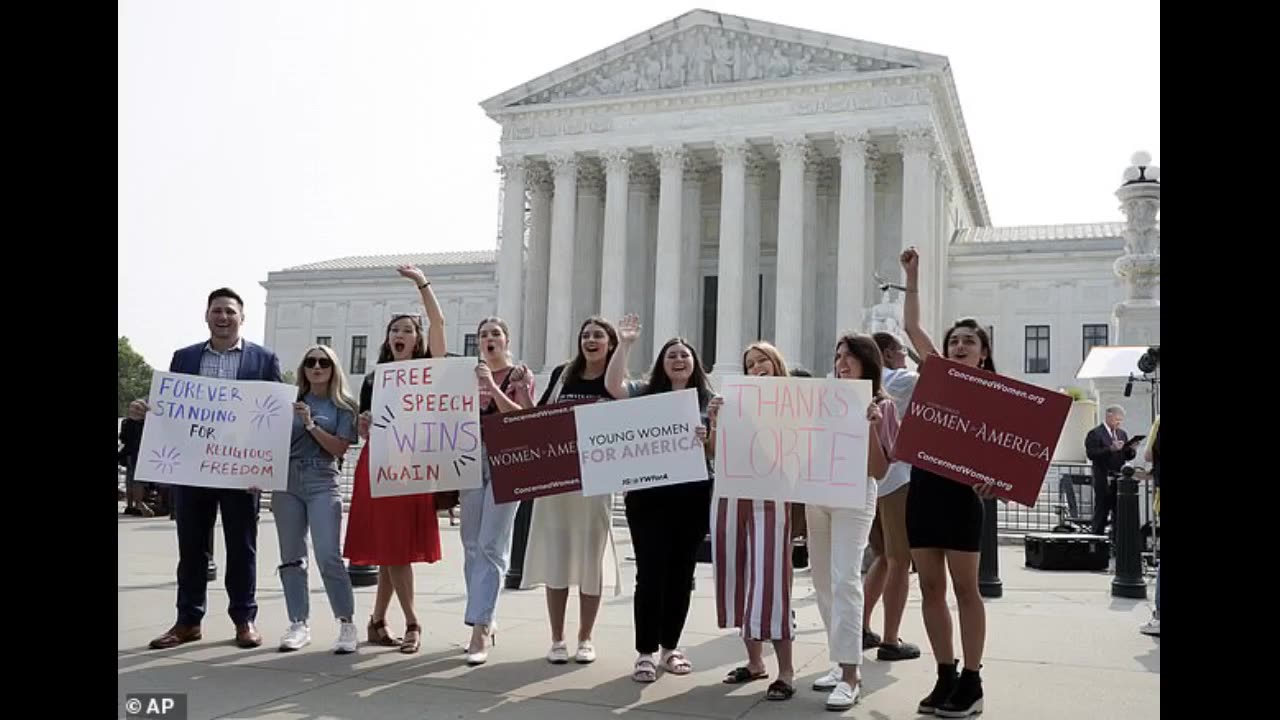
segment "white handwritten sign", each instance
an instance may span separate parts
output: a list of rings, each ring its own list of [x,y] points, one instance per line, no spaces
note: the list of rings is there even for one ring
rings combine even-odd
[[[863,507],[866,502],[868,439],[870,427],[865,414],[871,398],[871,381],[859,380],[759,377],[726,377],[721,388],[724,401],[717,418],[716,496],[796,502],[834,507]]]
[[[369,448],[371,496],[376,498],[482,487],[478,387],[475,373],[476,361],[467,357],[415,360],[378,364],[374,371]]]
[[[218,488],[281,490],[286,489],[293,411],[291,405],[297,398],[298,387],[273,382],[226,380],[155,371],[149,397],[150,411],[144,427],[135,477],[138,481]]]
[[[620,401],[582,405],[574,408],[583,495],[589,496],[704,480],[708,478],[704,446],[695,433],[701,422],[697,391],[689,389],[651,395]]]

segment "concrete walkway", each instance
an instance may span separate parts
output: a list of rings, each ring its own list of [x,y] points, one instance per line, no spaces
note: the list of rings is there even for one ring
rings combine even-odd
[[[825,641],[807,570],[796,572],[794,593],[799,633],[795,648],[798,693],[789,702],[767,702],[763,697],[767,681],[729,687],[719,681],[746,657],[737,635],[716,628],[710,565],[698,565],[696,592],[682,643],[696,670],[688,677],[660,676],[656,683],[642,686],[631,681],[633,563],[622,563],[626,592],[603,602],[594,639],[600,658],[595,664],[551,666],[543,659],[550,642],[542,590],[502,593],[496,646],[486,666],[467,669],[461,653],[470,631],[462,623],[464,591],[458,530],[442,520],[445,561],[415,567],[419,614],[425,627],[421,653],[409,656],[387,649],[362,646],[357,654],[335,657],[328,649],[337,632],[318,573],[311,568],[313,645],[297,653],[279,654],[275,646],[287,625],[283,596],[274,570],[279,558],[273,517],[264,512],[259,533],[259,626],[265,646],[251,652],[235,648],[221,577],[210,589],[210,612],[204,623],[204,640],[169,651],[148,651],[146,643],[173,624],[177,535],[170,520],[121,518],[118,524],[118,716],[123,718],[126,693],[187,692],[189,717],[286,720],[467,718],[576,720],[580,718],[763,718],[832,717],[809,684],[828,669]],[[1150,611],[1148,602],[1113,599],[1109,594],[1110,575],[1085,573],[1044,573],[1023,568],[1021,547],[1001,547],[1004,598],[987,603],[988,635],[984,674],[987,720],[1159,718],[1160,641],[1137,633]],[[889,665],[866,655],[864,697],[845,717],[914,719],[917,701],[931,689],[935,672],[921,618],[915,579],[902,634],[926,650],[922,659]],[[356,589],[361,640],[373,600],[373,587]],[[576,627],[576,600],[571,597],[567,632],[572,653]],[[621,556],[632,554],[626,528],[616,529]],[[388,623],[402,634],[404,622],[394,603]],[[225,558],[219,529],[217,558]]]

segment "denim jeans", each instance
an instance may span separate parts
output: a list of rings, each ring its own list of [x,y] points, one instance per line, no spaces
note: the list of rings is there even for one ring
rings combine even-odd
[[[460,491],[461,521],[460,532],[464,550],[464,572],[467,596],[464,620],[467,625],[491,625],[496,609],[497,600],[509,564],[515,515],[520,503],[496,504],[493,496],[487,452],[481,447],[483,484],[481,488]]]
[[[353,589],[341,556],[340,546],[342,507],[338,486],[338,472],[336,462],[319,458],[290,460],[287,491],[273,493],[271,505],[275,517],[281,557],[279,570],[290,622],[308,621],[310,616],[306,537],[309,525],[316,560],[335,618],[352,618],[355,612]]]

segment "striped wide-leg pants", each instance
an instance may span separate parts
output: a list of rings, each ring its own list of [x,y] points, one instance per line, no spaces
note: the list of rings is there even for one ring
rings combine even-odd
[[[794,638],[794,618],[791,606],[792,562],[790,536],[791,524],[789,504],[780,502],[743,499],[717,498],[713,506],[711,522],[712,549],[718,626],[741,628],[743,637],[754,640],[789,640]]]

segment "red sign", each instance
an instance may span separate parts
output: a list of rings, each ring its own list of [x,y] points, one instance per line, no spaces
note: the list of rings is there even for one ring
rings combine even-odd
[[[482,419],[482,435],[488,459],[495,502],[500,504],[571,492],[581,492],[581,479],[574,405],[593,403],[596,399],[585,399],[507,413],[486,415]]]
[[[989,484],[994,494],[1030,507],[1034,506],[1072,402],[1069,396],[932,355],[925,361],[893,450],[893,459],[968,485]]]

